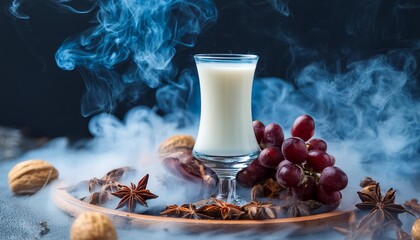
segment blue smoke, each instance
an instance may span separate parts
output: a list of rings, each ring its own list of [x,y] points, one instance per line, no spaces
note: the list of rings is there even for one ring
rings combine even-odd
[[[135,102],[142,94],[150,89],[157,89],[158,100],[158,107],[167,112],[186,107],[185,100],[178,100],[171,103],[161,99],[170,99],[175,92],[188,94],[189,80],[178,79],[178,70],[172,61],[176,53],[177,46],[190,47],[195,46],[195,40],[200,31],[205,25],[215,21],[217,14],[215,7],[211,0],[190,1],[170,0],[149,1],[145,0],[98,0],[81,4],[76,1],[63,1],[55,0],[55,4],[65,9],[73,12],[80,13],[97,10],[96,25],[78,35],[67,39],[57,51],[55,56],[58,66],[65,70],[71,70],[78,69],[85,80],[87,92],[82,99],[82,116],[88,116],[100,112],[112,112],[120,101]],[[19,6],[23,4],[21,0],[14,0],[10,10],[15,16],[26,19],[26,15],[19,13]],[[189,97],[176,95],[176,97]]]
[[[288,5],[290,0],[271,0],[270,2],[274,9],[280,13],[281,14],[285,16],[289,16],[290,12],[289,7]]]
[[[270,0],[261,4],[237,2],[232,3],[237,5],[248,4],[254,9],[268,7],[282,17],[271,25],[257,30],[254,34],[270,35],[281,43],[266,52],[255,52],[263,58],[271,57],[280,61],[279,68],[284,67],[284,77],[288,82],[275,78],[260,79],[255,82],[253,108],[255,117],[265,122],[280,122],[287,130],[299,114],[308,113],[314,116],[317,122],[317,135],[331,141],[352,141],[351,146],[362,150],[364,161],[381,160],[419,159],[420,153],[420,103],[414,89],[418,90],[419,39],[404,39],[404,31],[409,17],[404,18],[408,10],[418,9],[420,5],[414,1],[402,1],[386,4],[382,1],[340,1],[322,5],[310,1],[307,10],[294,8],[289,0]],[[214,21],[217,16],[215,6],[210,0],[190,1],[114,1],[92,1],[82,4],[71,1],[54,1],[57,5],[74,12],[85,12],[95,8],[97,12],[97,25],[77,36],[67,39],[57,52],[56,59],[59,66],[65,70],[79,69],[85,79],[87,91],[83,99],[82,110],[83,116],[103,111],[111,112],[120,101],[134,101],[151,88],[155,90],[157,108],[166,113],[165,119],[185,120],[184,125],[189,126],[196,119],[190,112],[179,109],[198,109],[199,97],[196,90],[196,78],[190,69],[179,71],[172,61],[179,47],[193,47],[198,34],[206,25]],[[332,27],[323,21],[317,22],[318,14],[302,17],[302,14],[318,12],[324,8],[335,11],[329,20],[339,27]],[[10,10],[18,13],[22,0],[15,0]],[[222,42],[236,37],[231,35],[221,35]],[[257,13],[254,18],[246,18],[251,21],[260,17]],[[94,136],[99,136],[98,131],[92,130]],[[232,10],[236,6],[226,3]],[[282,47],[286,48],[284,52],[278,50]]]
[[[255,117],[268,123],[274,121],[281,123],[287,129],[285,134],[290,136],[289,130],[295,118],[301,114],[310,113],[317,122],[316,135],[332,142],[343,142],[354,150],[360,152],[362,157],[361,162],[392,162],[396,163],[407,162],[411,164],[406,166],[419,166],[420,152],[420,103],[419,98],[410,93],[417,80],[415,74],[418,68],[417,62],[412,51],[405,50],[391,53],[349,63],[346,68],[338,72],[330,70],[324,63],[313,63],[302,69],[294,80],[294,86],[280,79],[274,78],[258,79],[256,82],[253,107]],[[354,161],[354,156],[347,156],[346,161]],[[404,171],[413,172],[412,167]]]

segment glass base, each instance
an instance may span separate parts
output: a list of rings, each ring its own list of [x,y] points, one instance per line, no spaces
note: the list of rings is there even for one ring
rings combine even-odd
[[[218,193],[215,197],[216,199],[221,200],[228,203],[240,206],[245,205],[248,201],[237,195],[236,190],[236,179],[226,178],[225,179],[221,178],[219,180],[218,190],[219,188]]]
[[[217,174],[219,178],[235,178],[238,171],[248,166],[249,163],[258,157],[260,151],[256,151],[246,155],[232,156],[219,156],[209,155],[203,154],[193,150],[193,156],[201,162],[206,166],[210,168]]]
[[[220,200],[228,203],[233,204],[237,206],[242,206],[248,203],[249,201],[245,199],[244,199],[239,196],[235,194],[235,195],[230,198],[227,197],[222,195],[214,195],[210,198],[201,200],[197,202],[194,203],[194,205],[198,208],[206,205],[213,204],[215,203],[214,199]]]
[[[202,154],[194,150],[192,155],[206,166],[212,169],[217,175],[219,179],[218,193],[215,198],[226,202],[240,206],[245,204],[248,202],[243,199],[236,194],[236,174],[242,169],[248,166],[249,163],[258,157],[260,150],[246,155],[236,156],[215,156]]]

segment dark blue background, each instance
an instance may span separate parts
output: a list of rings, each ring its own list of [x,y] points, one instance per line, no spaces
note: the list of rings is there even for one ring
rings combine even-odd
[[[285,1],[265,1],[216,1],[219,16],[216,22],[206,27],[200,35],[194,48],[179,47],[174,60],[180,68],[191,67],[193,53],[214,52],[255,53],[261,56],[256,76],[276,76],[292,82],[295,75],[303,66],[313,62],[322,62],[332,71],[338,72],[352,61],[367,59],[378,54],[386,54],[403,50],[412,51],[418,61],[419,56],[420,36],[420,7],[415,5],[416,1],[399,1],[331,0],[321,1],[305,0],[291,1],[287,6],[281,6]],[[8,1],[3,1],[0,6],[0,126],[8,126],[20,128],[27,127],[34,136],[61,136],[84,137],[89,135],[87,125],[89,118],[82,117],[80,113],[80,99],[84,92],[84,83],[78,71],[64,71],[58,68],[54,59],[55,51],[65,39],[82,31],[91,26],[95,16],[94,12],[82,15],[66,12],[43,1],[29,1],[22,7],[31,18],[27,21],[14,18],[7,13]],[[153,105],[153,89],[135,104]],[[115,112],[121,117],[132,105],[121,103]],[[414,97],[419,91],[418,86],[413,86],[412,92]],[[273,6],[275,2],[279,3],[280,11]],[[415,74],[419,75],[418,68]]]

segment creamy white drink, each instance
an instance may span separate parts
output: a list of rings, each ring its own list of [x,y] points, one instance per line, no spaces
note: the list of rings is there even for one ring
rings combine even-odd
[[[199,76],[201,100],[201,113],[199,130],[197,139],[194,147],[194,151],[202,154],[213,156],[243,156],[260,151],[252,126],[251,96],[253,80],[256,64],[256,60],[254,63],[222,61],[204,62],[197,61],[197,67]]]

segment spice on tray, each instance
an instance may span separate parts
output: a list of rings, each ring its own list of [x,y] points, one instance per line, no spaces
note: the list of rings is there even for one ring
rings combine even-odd
[[[406,201],[404,204],[404,206],[418,217],[420,217],[420,206],[417,199],[411,199],[410,201]]]
[[[403,206],[395,203],[395,193],[396,191],[390,188],[383,197],[382,195],[379,183],[376,183],[375,187],[374,187],[373,191],[369,192],[357,192],[362,202],[355,205],[358,209],[363,210],[370,210],[369,214],[375,214],[378,221],[385,223],[389,221],[395,222],[399,226],[402,224],[398,217],[398,214],[403,213],[408,211]]]
[[[354,212],[349,219],[349,228],[335,228],[337,231],[346,235],[346,239],[382,239],[386,238],[387,234],[392,231],[395,231],[396,239],[401,240],[411,239],[411,236],[401,228],[402,224],[397,214],[406,213],[414,215],[403,206],[395,203],[395,195],[396,191],[391,187],[384,195],[382,195],[379,183],[370,178],[365,178],[360,185],[363,189],[357,193],[362,202],[355,205],[360,211],[358,215],[362,215],[358,218]]]
[[[119,203],[116,208],[117,209],[127,205],[130,212],[134,212],[137,203],[147,207],[147,200],[159,197],[146,189],[148,181],[149,175],[150,174],[146,174],[138,183],[137,185],[131,183],[130,186],[121,185],[120,190],[111,194],[121,199]]]
[[[70,187],[65,188],[70,192],[74,192],[86,187],[87,184],[90,195],[80,198],[83,202],[86,198],[90,204],[97,205],[103,205],[114,197],[111,193],[120,190],[121,185],[118,181],[125,175],[130,172],[134,172],[135,170],[129,167],[120,167],[122,168],[117,168],[110,171],[101,178],[94,177],[87,181],[82,181],[75,185]]]
[[[255,201],[259,198],[264,197],[262,198],[274,199],[279,197],[281,193],[284,189],[278,182],[271,178],[269,178],[262,184],[258,184],[254,186],[251,190],[251,201]]]
[[[246,214],[245,218],[256,220],[273,219],[277,218],[279,211],[280,213],[281,207],[279,206],[275,206],[270,202],[260,202],[252,201],[242,207]]]
[[[231,204],[225,202],[217,199],[213,199],[211,204],[205,205],[198,209],[198,212],[212,217],[218,219],[226,220],[230,219],[232,220],[236,220],[241,218],[241,216],[245,214],[241,207]]]
[[[314,200],[310,200],[302,201],[292,196],[287,199],[286,199],[282,205],[283,209],[286,211],[288,216],[291,217],[296,217],[307,216],[311,215],[311,211],[312,211],[321,207],[322,205],[323,204]]]

